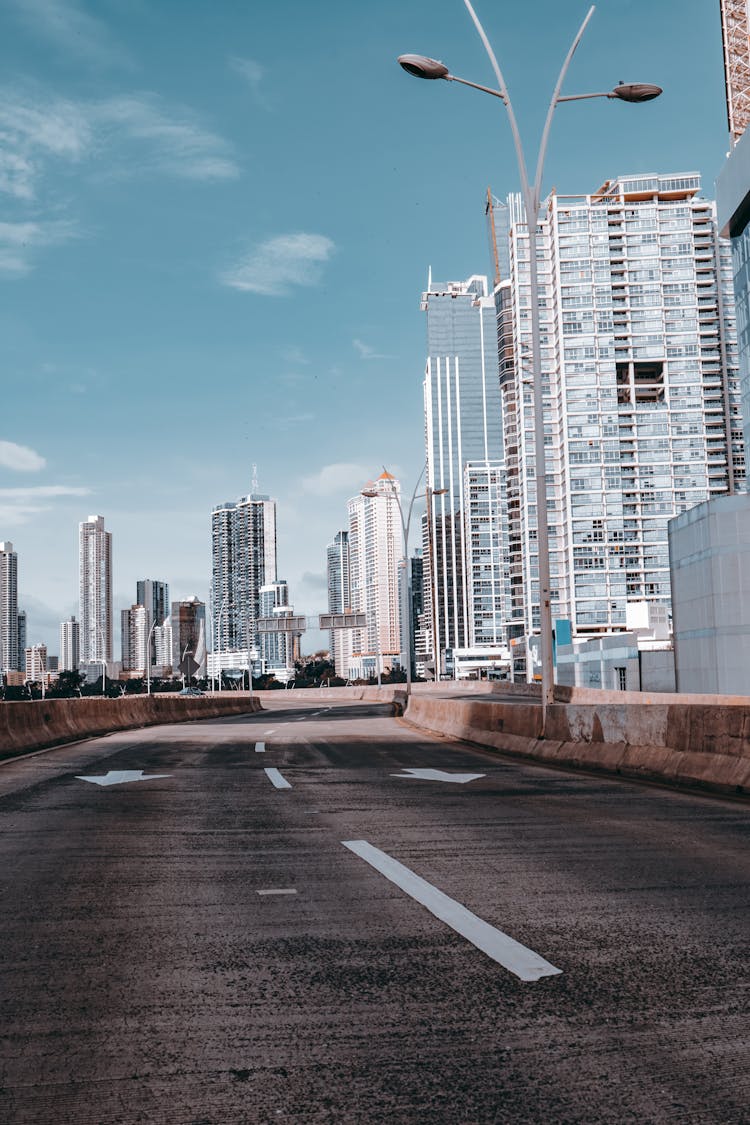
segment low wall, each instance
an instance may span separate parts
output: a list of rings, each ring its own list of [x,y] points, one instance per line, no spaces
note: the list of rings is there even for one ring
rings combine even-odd
[[[655,696],[649,698],[665,702],[594,702],[555,703],[548,708],[546,727],[542,738],[542,710],[537,704],[493,702],[487,699],[457,700],[412,696],[405,713],[406,721],[425,730],[551,764],[598,770],[679,785],[702,787],[721,792],[750,793],[750,699],[742,697],[735,703],[703,701],[701,697]]]
[[[184,697],[176,694],[136,695],[112,699],[93,697],[26,702],[0,702],[0,760],[26,752],[89,737],[99,736],[115,731],[157,724],[191,721],[262,710],[260,701],[246,694],[238,697],[224,693],[220,696]]]

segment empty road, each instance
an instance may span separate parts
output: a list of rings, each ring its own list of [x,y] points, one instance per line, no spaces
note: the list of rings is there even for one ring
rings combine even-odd
[[[735,1123],[750,1122],[750,805],[522,764],[415,731],[378,704],[306,705],[301,693],[260,714],[124,732],[12,762],[0,767],[1,982],[0,1119],[6,1125],[313,1123]]]

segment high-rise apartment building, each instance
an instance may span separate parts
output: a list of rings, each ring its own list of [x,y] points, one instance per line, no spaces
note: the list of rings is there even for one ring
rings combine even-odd
[[[123,671],[146,673],[146,646],[150,628],[148,610],[144,605],[134,604],[129,608],[121,611],[121,632],[122,666]]]
[[[670,602],[667,520],[709,497],[737,490],[745,475],[729,248],[718,235],[714,204],[700,196],[700,178],[694,174],[625,176],[608,182],[591,196],[549,196],[539,220],[539,259],[545,442],[547,458],[547,502],[553,618],[571,619],[574,636],[625,630],[627,601]],[[512,633],[517,638],[538,631],[537,521],[530,352],[528,246],[525,221],[510,225],[510,274],[496,289],[505,439]]]
[[[17,554],[13,548],[13,542],[3,540],[0,544],[0,673],[19,670],[19,653],[18,642],[19,624],[17,584],[18,580],[18,565]]]
[[[90,515],[87,520],[79,524],[79,586],[81,663],[98,663],[112,661],[112,534],[105,530],[103,515]]]
[[[260,613],[260,588],[276,579],[277,565],[276,534],[276,503],[271,498],[253,493],[233,503],[225,503],[214,508],[212,514],[212,537],[213,543],[212,590],[213,648],[223,662],[223,654],[238,654],[227,658],[246,668],[249,653],[259,652],[259,640],[256,623]]]
[[[399,582],[399,563],[402,556],[402,535],[398,505],[401,484],[385,470],[376,481],[367,484],[364,490],[348,502],[349,530],[349,563],[351,607],[354,612],[366,613],[366,628],[352,630],[352,653],[347,678],[367,678],[404,661],[401,646]]]
[[[445,651],[485,643],[489,635],[499,644],[507,611],[504,599],[502,552],[496,533],[502,530],[499,520],[494,525],[491,550],[478,551],[479,540],[485,541],[486,519],[475,499],[484,487],[496,494],[503,490],[503,442],[495,300],[489,295],[486,276],[473,276],[465,281],[433,284],[431,278],[420,305],[427,315],[427,359],[424,387],[428,511],[425,561],[430,592],[429,609],[433,656],[437,675],[445,670]],[[509,253],[502,247],[501,259],[507,259]]]
[[[60,646],[59,667],[60,671],[77,671],[80,663],[80,624],[72,615],[67,621],[60,623]]]
[[[24,655],[27,644],[27,613],[23,610],[19,610],[18,615],[18,670],[22,672],[24,663]]]
[[[349,532],[341,529],[328,546],[326,560],[328,600],[328,612],[341,614],[352,610],[351,597],[349,543]],[[330,658],[334,664],[336,675],[344,679],[348,678],[352,651],[352,634],[350,629],[330,630],[329,636]]]
[[[25,649],[25,677],[27,682],[36,682],[41,681],[48,682],[47,651],[47,646],[44,644],[36,644]]]
[[[259,634],[261,666],[263,673],[274,673],[278,680],[285,682],[294,674],[295,662],[300,656],[300,634],[290,632],[280,631]],[[293,617],[294,609],[289,600],[289,587],[285,580],[279,579],[261,587],[259,594],[260,616],[270,618]]]
[[[147,637],[154,625],[162,625],[165,619],[169,614],[169,588],[167,582],[151,579],[137,580],[136,604],[145,607],[147,615]],[[150,661],[151,665],[158,663],[155,658],[155,643],[153,633],[151,633],[150,650]]]

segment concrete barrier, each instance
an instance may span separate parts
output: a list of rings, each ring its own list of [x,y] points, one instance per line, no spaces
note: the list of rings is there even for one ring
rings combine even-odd
[[[535,704],[493,702],[488,698],[473,700],[438,698],[413,694],[405,713],[406,720],[418,728],[550,764],[594,770],[729,793],[750,793],[750,699],[742,697],[735,702],[706,702],[703,696],[653,696],[666,702],[647,702],[636,695],[637,702],[586,702],[556,703],[549,707],[543,736],[541,708]]]
[[[125,696],[115,699],[89,697],[28,702],[0,702],[0,759],[84,738],[103,735],[110,732],[164,723],[185,722],[262,710],[259,700],[254,696],[223,693],[215,696],[189,697],[171,694]]]

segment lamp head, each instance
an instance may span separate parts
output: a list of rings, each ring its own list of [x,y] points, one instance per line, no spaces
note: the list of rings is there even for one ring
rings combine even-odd
[[[442,62],[425,56],[413,54],[405,54],[398,57],[398,63],[410,74],[416,77],[430,80],[448,78],[449,70]]]
[[[654,99],[661,95],[663,91],[662,88],[656,85],[644,83],[621,83],[614,88],[609,96],[628,102],[635,103],[646,102]]]

